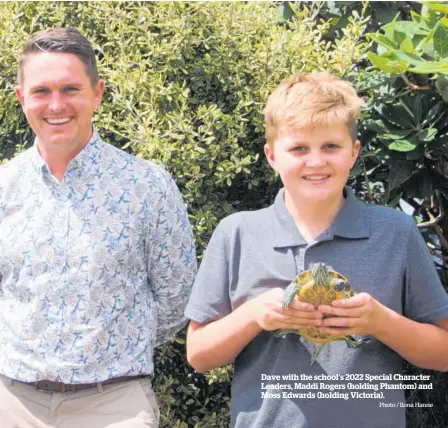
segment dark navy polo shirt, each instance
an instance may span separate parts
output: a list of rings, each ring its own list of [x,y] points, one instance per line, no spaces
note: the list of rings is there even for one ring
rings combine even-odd
[[[300,233],[284,204],[284,190],[280,191],[273,205],[257,211],[236,213],[221,221],[214,233],[204,255],[186,312],[186,317],[203,324],[224,317],[245,302],[272,288],[279,287],[285,288],[298,273],[309,268],[316,262],[323,262],[345,275],[356,292],[367,292],[383,304],[413,320],[432,323],[448,316],[448,295],[442,287],[430,254],[412,218],[398,211],[381,206],[364,204],[355,198],[351,189],[346,187],[344,191],[346,200],[334,223],[312,243],[307,243]],[[324,347],[316,363],[310,368],[312,344],[296,335],[279,338],[264,330],[250,342],[236,358],[232,390],[232,426],[240,428],[300,428],[304,427],[405,428],[404,392],[394,375],[401,374],[403,360],[399,355],[376,339],[359,349],[349,349],[344,342],[332,342]],[[382,376],[383,380],[366,380],[367,375]]]

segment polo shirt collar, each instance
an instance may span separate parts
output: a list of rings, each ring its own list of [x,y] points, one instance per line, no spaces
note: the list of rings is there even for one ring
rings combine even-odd
[[[344,187],[345,202],[332,225],[321,235],[315,240],[322,241],[333,240],[335,236],[350,239],[357,239],[368,238],[370,235],[370,226],[364,204],[356,199],[352,189],[348,186]],[[278,248],[299,246],[308,244],[299,231],[287,208],[286,210],[284,199],[284,187],[277,194],[273,207],[274,217],[273,225],[274,235],[273,240],[274,244],[273,246]]]

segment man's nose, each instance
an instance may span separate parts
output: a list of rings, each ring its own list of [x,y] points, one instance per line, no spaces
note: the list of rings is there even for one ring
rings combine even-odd
[[[51,111],[58,112],[62,110],[64,106],[64,103],[62,95],[58,92],[53,92],[51,96],[49,107]]]

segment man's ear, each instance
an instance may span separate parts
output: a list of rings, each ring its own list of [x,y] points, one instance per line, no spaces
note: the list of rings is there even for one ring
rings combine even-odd
[[[101,106],[102,99],[104,92],[105,84],[103,80],[99,80],[96,84],[94,88],[94,105],[95,109],[97,109]]]
[[[23,108],[24,104],[24,96],[22,90],[20,86],[16,86],[14,89],[15,94],[19,101]]]
[[[272,147],[271,147],[267,144],[265,144],[264,147],[264,152],[267,160],[271,167],[276,171],[275,160],[274,151]]]

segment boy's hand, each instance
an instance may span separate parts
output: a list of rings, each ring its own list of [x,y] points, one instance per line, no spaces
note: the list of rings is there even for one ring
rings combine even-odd
[[[286,309],[281,308],[284,295],[284,290],[280,288],[276,288],[263,293],[252,300],[252,314],[259,327],[265,330],[270,331],[280,329],[296,329],[321,325],[323,314],[316,310],[312,304],[301,302],[297,299],[294,299],[290,306]]]
[[[321,327],[318,329],[323,333],[329,334],[333,336],[342,335],[351,335],[355,334],[362,335],[371,335],[375,336],[381,327],[384,311],[384,306],[381,304],[368,293],[363,292],[347,299],[340,299],[332,301],[332,306],[322,305],[318,306],[318,311],[326,315],[333,315],[332,317],[324,318]]]

